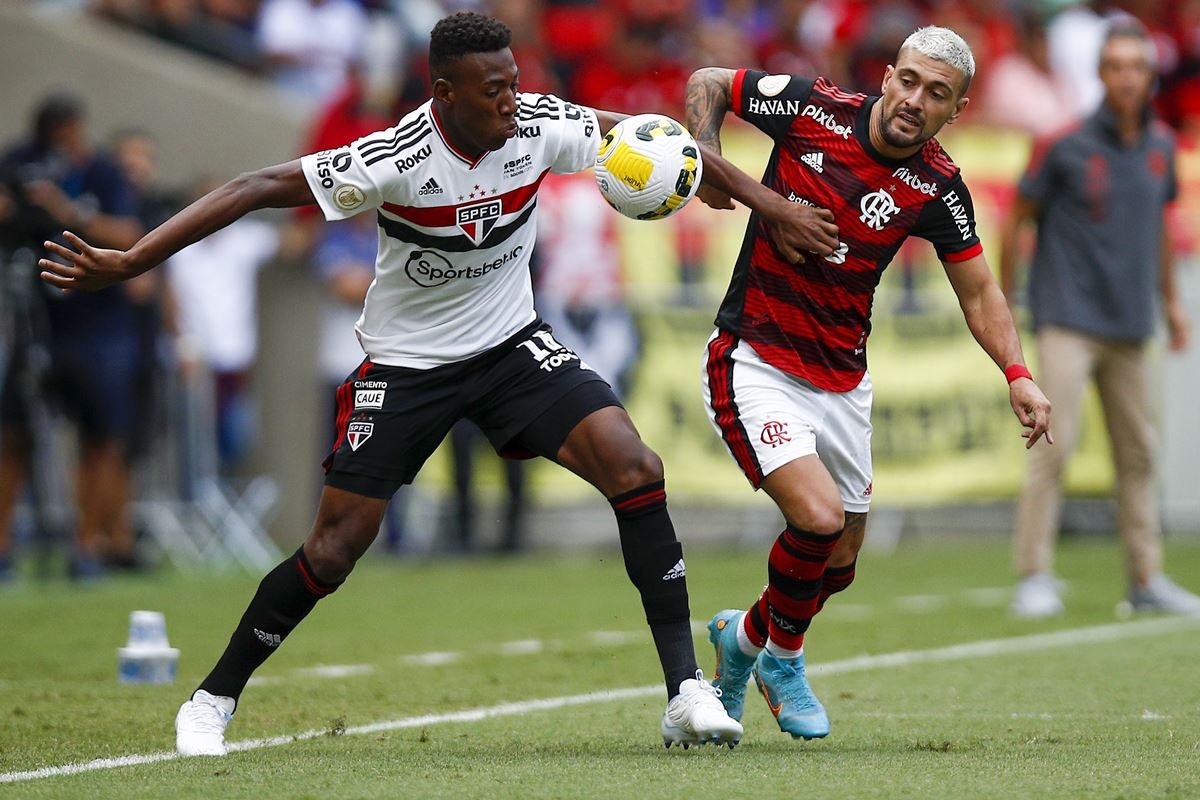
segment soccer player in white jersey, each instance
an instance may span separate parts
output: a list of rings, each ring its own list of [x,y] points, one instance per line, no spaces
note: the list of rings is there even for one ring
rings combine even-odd
[[[534,242],[537,185],[548,171],[571,173],[591,166],[602,134],[624,115],[583,108],[551,96],[520,93],[508,28],[494,19],[470,12],[448,16],[433,28],[429,47],[433,98],[394,126],[344,147],[239,176],[183,210],[126,251],[97,249],[68,231],[69,248],[48,242],[42,278],[59,289],[94,290],[143,273],[181,249],[256,209],[318,204],[329,220],[375,210],[381,231],[375,278],[356,328],[367,357],[338,391],[337,439],[324,464],[327,476],[313,527],[302,547],[265,576],[215,667],[176,715],[176,747],[184,755],[225,754],[224,732],[247,680],[321,599],[338,588],[376,536],[390,495],[411,480],[457,419],[468,417],[479,425],[502,454],[550,457],[597,487],[614,507],[627,574],[639,591],[664,673],[669,701],[660,726],[665,744],[736,743],[742,734],[696,666],[682,553],[667,512],[662,462],[644,443],[608,385],[556,339],[534,312],[528,264]],[[791,204],[712,153],[705,153],[704,181],[746,203],[779,227],[782,247],[793,255],[822,246],[821,211]]]

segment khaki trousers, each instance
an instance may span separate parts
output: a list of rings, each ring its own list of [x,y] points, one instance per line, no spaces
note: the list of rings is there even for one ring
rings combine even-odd
[[[1039,374],[1037,382],[1052,404],[1051,429],[1056,443],[1048,447],[1041,441],[1028,452],[1028,471],[1018,506],[1014,543],[1015,568],[1020,576],[1052,571],[1061,513],[1063,470],[1079,439],[1085,386],[1093,378],[1096,382],[1114,457],[1120,536],[1124,547],[1129,580],[1141,584],[1162,568],[1161,534],[1154,471],[1156,441],[1151,416],[1148,361],[1145,344],[1104,339],[1049,325],[1037,333]]]

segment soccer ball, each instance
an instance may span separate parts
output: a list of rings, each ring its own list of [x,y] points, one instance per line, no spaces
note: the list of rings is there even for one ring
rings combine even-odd
[[[613,127],[602,139],[595,161],[595,177],[601,194],[612,207],[624,216],[639,220],[655,220],[664,218],[678,211],[696,194],[702,175],[702,161],[699,148],[693,137],[681,124],[667,116],[656,114],[643,114],[626,118]]]

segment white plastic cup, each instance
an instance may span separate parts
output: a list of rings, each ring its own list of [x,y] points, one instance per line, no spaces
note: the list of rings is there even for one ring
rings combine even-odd
[[[146,648],[150,649],[168,647],[168,640],[164,613],[153,611],[138,610],[130,612],[129,631],[127,648]]]
[[[161,612],[138,610],[130,613],[128,642],[126,647],[118,648],[118,678],[120,683],[169,683],[174,681],[179,654],[179,650],[169,646],[166,629],[165,617]]]
[[[175,679],[179,653],[179,649],[168,647],[163,648],[118,648],[118,679],[120,683],[144,683],[153,684],[172,683]]]

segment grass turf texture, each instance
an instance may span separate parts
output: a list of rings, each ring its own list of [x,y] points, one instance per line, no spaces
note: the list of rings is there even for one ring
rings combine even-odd
[[[831,713],[834,734],[822,742],[798,743],[779,733],[761,701],[748,697],[745,741],[737,750],[663,751],[657,729],[663,699],[658,696],[356,736],[335,735],[346,727],[532,699],[653,685],[660,679],[634,591],[627,584],[619,556],[614,553],[522,560],[363,564],[348,585],[321,606],[258,675],[273,682],[250,686],[229,732],[231,741],[325,729],[329,736],[217,758],[179,760],[0,785],[0,798],[207,797],[791,797],[797,795],[840,797],[1194,797],[1200,795],[1200,696],[1195,679],[1195,627],[1093,644],[814,677],[814,686]],[[163,575],[143,580],[116,580],[88,589],[23,584],[1,595],[5,632],[0,664],[0,773],[170,749],[177,705],[215,659],[256,582],[248,577]],[[1109,542],[1074,541],[1064,544],[1059,567],[1071,586],[1065,618],[1031,624],[1009,619],[999,598],[982,602],[972,589],[1009,586],[1006,541],[918,543],[889,556],[864,556],[856,585],[817,619],[809,639],[810,665],[830,664],[846,658],[1111,623],[1123,590],[1117,546]],[[115,681],[115,648],[123,644],[130,609],[164,610],[173,646],[181,647],[180,680],[175,686],[120,686]],[[689,575],[695,618],[751,600],[764,575],[765,554],[690,552]],[[304,678],[297,670],[320,664],[371,664],[372,673],[336,679]],[[1168,550],[1173,573],[1200,575],[1200,547],[1180,544]],[[432,651],[460,652],[461,660],[440,666],[415,666],[405,657]],[[544,642],[537,655],[499,653],[497,645],[527,638]],[[630,632],[624,644],[602,644],[589,634],[598,630]],[[942,603],[906,603],[900,597],[936,594]],[[708,643],[698,639],[701,664],[711,670]]]

